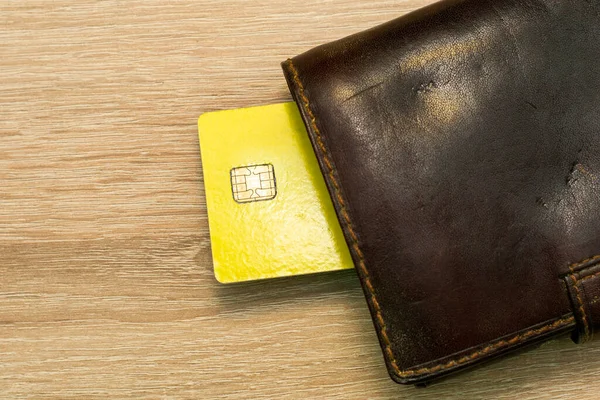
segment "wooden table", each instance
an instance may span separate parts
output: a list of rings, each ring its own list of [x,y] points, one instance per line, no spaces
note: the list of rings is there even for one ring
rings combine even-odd
[[[422,389],[394,385],[388,378],[363,296],[353,271],[225,287],[216,282],[212,274],[209,237],[195,119],[206,111],[288,101],[290,97],[278,63],[314,46],[375,25],[432,2],[428,0],[259,0],[81,1],[3,0],[0,4],[0,334],[0,398],[197,398],[300,399],[304,398],[507,399],[597,399],[600,395],[600,343],[575,347],[567,337]]]

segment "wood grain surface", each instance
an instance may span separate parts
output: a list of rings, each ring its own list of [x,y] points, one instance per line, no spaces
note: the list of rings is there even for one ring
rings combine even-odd
[[[595,399],[600,398],[600,343],[576,346],[566,337],[424,388],[400,387],[388,379],[373,326],[354,271],[222,287],[213,279],[206,211],[196,129],[197,116],[208,111],[291,100],[279,66],[280,61],[322,43],[371,27],[431,2],[427,0],[260,0],[254,1],[216,0],[78,0],[4,0],[0,1],[0,311],[0,398],[84,398],[409,399]]]

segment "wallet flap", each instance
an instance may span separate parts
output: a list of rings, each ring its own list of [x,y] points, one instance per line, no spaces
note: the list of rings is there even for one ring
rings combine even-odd
[[[400,383],[424,382],[500,354],[588,324],[588,331],[599,319],[579,318],[568,280],[570,265],[600,253],[600,155],[600,3],[583,1],[452,0],[440,2],[383,25],[312,50],[283,63],[285,76],[303,116],[366,295],[391,376]],[[591,279],[570,285],[590,293]]]

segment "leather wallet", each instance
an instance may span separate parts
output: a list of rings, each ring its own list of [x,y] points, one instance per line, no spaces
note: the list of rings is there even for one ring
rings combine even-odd
[[[309,51],[283,63],[284,74],[304,120],[363,287],[391,378],[400,383],[423,383],[517,349],[571,331],[576,342],[591,340],[600,326],[600,2],[587,0],[448,0],[434,4],[380,26]]]

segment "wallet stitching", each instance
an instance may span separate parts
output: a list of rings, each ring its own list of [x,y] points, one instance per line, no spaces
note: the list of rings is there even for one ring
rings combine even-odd
[[[584,327],[585,339],[588,340],[590,336],[590,330],[586,312],[583,300],[581,291],[579,285],[580,282],[573,273],[571,276],[573,283],[572,285],[575,291],[575,292],[579,307],[579,312],[580,312]]]
[[[581,282],[586,281],[590,279],[596,278],[600,276],[600,272],[598,272],[592,275],[590,275],[580,279]]]
[[[589,263],[600,259],[600,255],[596,255],[577,263],[572,264],[568,267],[571,272],[570,278],[571,278],[573,282],[572,286],[573,286],[579,306],[579,310],[583,322],[585,338],[584,341],[591,340],[593,333],[591,332],[589,323],[583,298],[582,290],[586,289],[582,286],[584,281],[600,277],[600,271],[587,276],[581,277],[580,278],[581,272],[577,273],[575,269]]]
[[[589,263],[600,259],[600,255],[596,255],[592,257],[591,257],[579,262],[569,265],[569,269],[573,274],[575,271],[575,269]]]
[[[386,355],[389,359],[391,365],[397,373],[401,373],[401,371],[391,349],[391,342],[387,333],[387,329],[384,321],[379,302],[377,300],[375,291],[370,280],[370,276],[365,264],[364,256],[358,245],[358,238],[352,226],[351,220],[346,208],[345,201],[341,195],[341,191],[335,175],[335,170],[332,163],[329,158],[329,153],[325,147],[321,133],[316,123],[316,118],[310,106],[310,102],[305,93],[304,87],[301,81],[297,70],[291,60],[289,60],[289,66],[293,76],[294,81],[298,87],[298,93],[301,99],[306,113],[310,120],[311,126],[316,135],[318,145],[323,155],[323,161],[328,169],[328,174],[331,182],[334,187],[336,197],[341,208],[340,212],[345,220],[347,229],[353,241],[352,246],[359,259],[359,266],[365,278],[365,285],[370,294],[370,300],[375,310],[377,322],[379,326],[380,334],[384,342]]]
[[[323,156],[323,162],[328,169],[328,174],[331,183],[334,188],[336,197],[340,206],[340,211],[345,221],[347,230],[353,241],[352,247],[359,260],[359,267],[364,276],[364,284],[371,295],[369,299],[375,310],[376,318],[379,325],[379,332],[385,346],[384,351],[390,365],[397,376],[401,378],[413,377],[419,375],[429,374],[441,371],[468,363],[500,349],[523,342],[528,339],[574,323],[576,319],[572,316],[562,318],[536,329],[531,329],[508,340],[499,340],[481,349],[463,357],[430,367],[403,371],[399,367],[392,350],[390,341],[379,303],[372,285],[363,254],[358,244],[358,238],[354,230],[338,183],[335,176],[335,170],[330,159],[319,129],[316,123],[316,118],[312,110],[302,82],[293,62],[290,58],[287,62],[293,79],[298,89],[297,93],[302,101],[302,105],[306,114],[310,120],[310,125],[316,135],[317,142]]]

